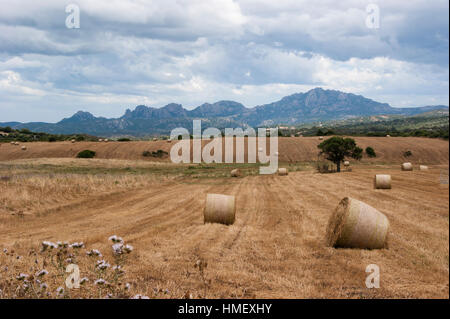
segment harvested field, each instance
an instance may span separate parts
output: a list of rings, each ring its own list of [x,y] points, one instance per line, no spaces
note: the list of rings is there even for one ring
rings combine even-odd
[[[21,143],[27,146],[26,153],[13,145],[5,143],[0,147],[0,161],[33,158],[74,158],[81,151],[87,149],[96,151],[96,158],[111,159],[144,160],[142,153],[146,151],[155,152],[159,150],[170,152],[170,148],[175,144],[160,140],[161,141],[135,142],[110,142],[106,143],[96,142],[78,142],[74,144],[69,141],[48,143],[44,142],[28,143]],[[406,137],[392,137],[388,139],[384,137],[354,137],[357,144],[364,149],[368,146],[373,147],[377,154],[376,158],[363,157],[363,163],[393,163],[412,162],[416,164],[430,164],[449,163],[449,146],[448,141],[437,139]],[[292,163],[316,161],[318,151],[317,146],[320,142],[317,137],[288,137],[279,139],[279,161]],[[151,158],[151,161],[170,161],[167,156],[160,159]],[[403,155],[407,150],[413,154],[406,159]],[[245,157],[247,160],[247,143],[245,143]],[[208,141],[203,141],[204,146]]]
[[[289,176],[245,174],[239,179],[229,177],[230,167],[220,165],[199,168],[201,178],[183,173],[194,170],[185,165],[172,165],[142,161],[47,159],[0,162],[0,176],[10,176],[10,179],[0,179],[0,247],[15,251],[7,255],[0,251],[0,265],[8,265],[9,270],[0,270],[0,284],[21,272],[29,272],[34,260],[27,256],[31,248],[38,248],[42,240],[83,241],[89,249],[98,248],[110,262],[111,247],[106,241],[109,236],[116,234],[135,247],[125,268],[128,281],[132,283],[131,295],[139,293],[158,298],[183,298],[188,292],[195,298],[449,298],[449,226],[448,145],[444,147],[436,140],[426,140],[441,146],[423,155],[423,162],[431,163],[431,157],[439,154],[440,165],[430,165],[429,171],[401,172],[397,162],[386,164],[352,164],[354,171],[335,174],[319,174],[306,164],[297,170],[289,167]],[[361,200],[386,215],[390,223],[389,248],[372,250],[348,249],[335,249],[326,246],[325,235],[328,219],[340,200],[347,196]],[[236,195],[236,220],[233,225],[203,224],[203,210],[207,193]],[[381,289],[365,288],[366,268],[370,263],[380,266]],[[373,189],[373,174],[391,174],[394,187],[390,190]],[[130,147],[140,143],[110,143],[97,144],[99,153]],[[196,265],[199,261],[208,262],[202,278]],[[389,153],[371,140],[370,144],[381,154]],[[419,148],[426,146],[418,142],[412,154],[420,154]],[[280,157],[296,158],[295,151],[286,156],[280,151]],[[286,139],[295,146],[298,139]],[[88,272],[81,266],[82,277]],[[28,214],[11,214],[20,210]],[[442,180],[444,171],[447,183]],[[75,146],[68,142],[67,148]]]

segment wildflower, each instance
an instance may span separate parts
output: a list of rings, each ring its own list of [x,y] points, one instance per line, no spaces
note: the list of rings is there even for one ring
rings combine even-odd
[[[119,255],[123,253],[123,244],[121,243],[117,243],[113,245],[112,244],[112,249],[114,254],[117,255]]]
[[[59,297],[63,296],[65,291],[63,287],[61,287],[61,286],[57,288],[56,292],[58,297]]]
[[[48,285],[46,283],[42,283],[41,285],[40,283],[40,289],[43,290],[47,290],[48,289]]]
[[[92,249],[92,250],[86,252],[87,255],[90,256],[95,256],[102,257],[102,255],[100,251],[96,249]]]
[[[100,279],[97,280],[93,283],[96,285],[105,285],[107,282],[105,280],[100,278]]]
[[[8,252],[7,248],[4,248],[3,251],[5,254]]]
[[[80,284],[82,285],[89,281],[90,280],[86,277],[84,277],[80,280]]]
[[[124,246],[123,250],[128,254],[132,252],[133,250],[133,246],[127,244],[127,245]]]
[[[108,263],[104,260],[101,260],[97,261],[97,268],[102,269],[100,270],[104,270],[110,267],[110,264]]]
[[[84,243],[82,242],[74,242],[73,244],[69,245],[70,247],[75,248],[82,248],[84,247]]]
[[[118,235],[113,235],[109,237],[108,240],[110,240],[115,243],[123,243],[123,239],[122,238],[117,236]]]
[[[21,273],[15,278],[20,281],[23,280],[24,280],[29,277],[27,274]]]
[[[117,272],[117,274],[121,275],[125,273],[125,272],[120,265],[115,265],[112,269]]]
[[[144,295],[138,294],[134,296],[130,299],[150,299],[149,297]]]
[[[36,273],[36,277],[41,277],[48,274],[48,271],[44,269],[40,270],[40,271]]]
[[[57,245],[56,244],[49,241],[43,241],[41,245],[42,245],[42,251],[46,251],[48,249],[53,249],[57,248]]]
[[[126,283],[125,285],[125,289],[128,290],[132,289],[131,288],[131,284],[130,283]]]

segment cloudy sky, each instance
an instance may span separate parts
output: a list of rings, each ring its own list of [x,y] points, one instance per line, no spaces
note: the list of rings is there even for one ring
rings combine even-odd
[[[203,103],[221,100],[235,100],[249,107],[275,101],[286,95],[320,87],[356,93],[397,107],[448,104],[449,94],[449,0],[399,0],[395,1],[359,0],[157,0],[78,0],[73,2],[57,0],[2,0],[0,14],[0,121],[40,121],[55,122],[82,109],[97,116],[118,117],[128,108],[141,104],[159,107],[171,102],[179,103],[189,110]],[[66,25],[66,6],[72,2],[80,8],[80,28],[69,29]],[[380,11],[380,28],[368,28],[366,6],[375,3]]]

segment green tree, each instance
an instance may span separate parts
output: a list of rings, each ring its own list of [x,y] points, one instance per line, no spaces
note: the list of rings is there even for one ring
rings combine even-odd
[[[337,172],[340,172],[340,164],[344,161],[346,157],[350,157],[357,160],[361,160],[363,150],[356,145],[355,139],[348,138],[344,138],[335,136],[328,139],[319,144],[318,147],[321,150],[319,155],[325,154],[327,160],[329,160],[336,164],[337,168]]]

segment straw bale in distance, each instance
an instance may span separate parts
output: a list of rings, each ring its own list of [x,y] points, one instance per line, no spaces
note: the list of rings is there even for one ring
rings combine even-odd
[[[237,177],[241,176],[241,173],[239,169],[233,169],[231,172],[231,176],[233,177]]]
[[[279,168],[278,171],[278,175],[280,176],[284,176],[288,175],[288,171],[287,168]]]
[[[428,170],[428,166],[424,165],[420,165],[419,168],[420,171],[427,171]]]
[[[411,163],[407,162],[405,164],[404,162],[401,166],[402,171],[412,171],[413,169],[413,167]]]
[[[235,196],[224,195],[220,194],[207,194],[205,207],[204,212],[204,223],[219,223],[227,225],[233,224],[235,220],[235,213],[236,209],[235,202]]]
[[[391,189],[391,175],[376,174],[374,178],[374,188],[377,189]]]

